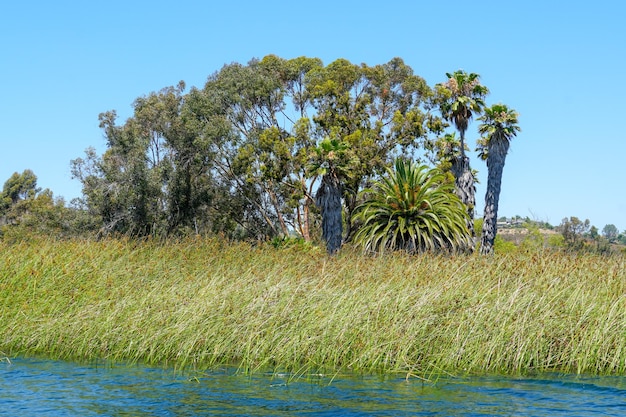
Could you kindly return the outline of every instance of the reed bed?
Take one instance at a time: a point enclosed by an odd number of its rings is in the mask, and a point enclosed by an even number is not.
[[[391,255],[375,259],[347,250],[332,258],[317,249],[254,247],[244,244],[228,244],[212,239],[191,239],[176,242],[90,241],[41,241],[10,245],[0,243],[0,356],[39,355],[63,359],[144,362],[180,368],[202,369],[225,364],[237,364],[246,371],[268,369],[305,373],[319,371],[378,373],[400,372],[408,376],[426,377],[440,373],[530,373],[546,371],[626,375],[626,258],[542,252],[484,256]]]

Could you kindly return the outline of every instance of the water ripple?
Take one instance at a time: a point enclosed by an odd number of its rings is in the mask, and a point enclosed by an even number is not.
[[[191,377],[160,368],[133,366],[95,366],[59,361],[20,358],[0,363],[0,416],[195,416],[510,416],[626,416],[626,377],[589,377],[549,375],[533,378],[482,377],[440,379],[434,385],[412,380],[374,377],[342,376],[332,380],[319,376],[289,381],[289,375],[256,374],[251,376],[237,374],[234,369],[224,368]]]

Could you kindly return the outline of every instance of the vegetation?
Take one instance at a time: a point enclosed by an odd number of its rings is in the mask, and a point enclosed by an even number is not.
[[[475,193],[474,176],[471,171],[469,159],[465,152],[466,147],[465,140],[465,135],[469,124],[475,114],[480,114],[485,106],[484,99],[490,91],[480,83],[480,75],[473,73],[468,74],[464,71],[460,70],[453,73],[447,73],[448,82],[437,85],[441,113],[444,119],[452,122],[460,134],[460,143],[458,148],[453,151],[454,157],[452,161],[451,169],[456,181],[456,190],[461,200],[467,207],[469,217],[468,226],[470,232],[474,237],[473,225],[475,201]]]
[[[395,171],[389,170],[387,177],[375,183],[375,189],[365,190],[369,195],[364,204],[357,209],[356,219],[362,222],[354,240],[368,251],[379,253],[389,250],[403,250],[409,253],[417,253],[427,251],[464,251],[473,244],[467,226],[467,215],[466,208],[454,193],[453,183],[446,183],[444,174],[436,169],[429,169],[425,166],[415,166],[398,158],[395,165]]]
[[[313,371],[398,372],[408,376],[426,377],[438,373],[528,373],[546,371],[608,374],[626,374],[626,258],[533,251],[488,257],[396,254],[373,258],[345,250],[333,257],[320,256],[320,251],[296,245],[283,249],[224,243],[214,239],[187,239],[166,244],[148,240],[141,243],[129,240],[77,241],[40,241],[35,244],[0,244],[3,257],[0,267],[0,350],[3,355],[44,355],[82,360],[140,361],[189,369],[202,369],[221,364],[239,364],[244,370],[268,369],[308,372]]]
[[[493,252],[493,247],[497,231],[497,215],[503,170],[511,139],[515,137],[520,129],[518,125],[518,116],[515,111],[502,104],[498,104],[484,109],[484,114],[479,118],[482,122],[478,129],[483,138],[479,141],[480,157],[487,161],[488,179],[483,220],[483,226],[480,251],[484,254],[489,254]]]
[[[88,230],[92,228],[92,220],[86,212],[77,207],[67,207],[63,199],[54,197],[52,191],[48,189],[43,190],[37,186],[37,177],[32,170],[27,169],[20,174],[16,172],[5,182],[0,197],[0,238],[8,242],[22,240],[27,236],[37,235],[44,236],[53,236],[59,238],[68,238],[88,234]]]
[[[519,233],[496,235],[501,176],[510,141],[518,130],[516,113],[505,105],[485,106],[487,91],[476,74],[457,71],[432,89],[398,57],[382,65],[355,65],[341,58],[327,65],[314,58],[283,59],[272,55],[243,64],[231,63],[209,77],[204,87],[187,89],[183,82],[135,100],[131,117],[119,124],[114,109],[98,116],[108,147],[101,156],[91,148],[71,163],[73,176],[81,182],[84,196],[67,206],[64,200],[38,187],[36,175],[30,170],[10,176],[0,193],[0,353],[7,355],[42,354],[63,358],[144,361],[186,368],[236,363],[248,370],[270,367],[300,372],[311,370],[401,372],[408,376],[445,372],[527,372],[544,371],[626,373],[626,309],[623,247],[626,235],[608,224],[600,232],[586,220],[566,217],[557,228],[517,217],[505,230]],[[474,222],[474,175],[466,153],[466,133],[473,116],[482,121],[478,145],[489,170],[485,217]],[[482,251],[491,257],[473,256],[475,230],[482,230]],[[387,252],[384,256],[367,256],[353,247],[365,248],[368,254]],[[448,130],[452,126],[459,132],[460,141]]]
[[[353,64],[341,58],[325,66],[319,59],[303,57],[288,60],[270,55],[245,64],[231,63],[209,76],[203,88],[187,88],[184,82],[141,97],[133,103],[133,115],[119,124],[115,109],[98,115],[108,147],[101,156],[89,147],[83,157],[71,161],[72,175],[82,183],[83,196],[67,205],[63,198],[54,197],[51,191],[38,189],[36,175],[28,169],[7,179],[0,195],[0,238],[13,242],[36,235],[60,238],[76,237],[87,238],[119,237],[173,239],[189,236],[214,236],[236,241],[261,242],[301,239],[309,244],[325,242],[328,253],[337,253],[344,243],[352,243],[363,221],[355,221],[356,209],[365,205],[376,194],[362,192],[381,180],[399,156],[416,165],[428,163],[455,179],[455,189],[468,211],[467,229],[474,238],[474,177],[466,153],[466,135],[472,118],[482,120],[478,150],[487,161],[489,176],[481,250],[488,254],[498,239],[496,217],[502,169],[510,140],[518,130],[516,113],[505,105],[486,106],[487,87],[481,84],[479,75],[462,71],[447,73],[448,80],[432,88],[398,57],[379,65]],[[544,245],[574,250],[614,252],[626,243],[626,233],[611,225],[579,231],[572,218],[557,228],[561,235],[548,238]],[[460,135],[460,140],[449,130],[452,126]],[[449,181],[441,177],[439,186]]]
[[[442,119],[428,110],[433,94],[428,85],[397,57],[382,65],[356,65],[341,58],[325,66],[317,59],[303,57],[287,60],[271,55],[244,65],[233,63],[210,76],[203,89],[193,88],[186,95],[184,82],[135,100],[133,116],[120,125],[114,111],[102,113],[99,118],[109,147],[102,157],[90,150],[72,162],[74,176],[83,184],[84,204],[100,225],[99,234],[103,236],[118,234],[139,237],[177,237],[194,234],[217,234],[240,240],[269,240],[296,234],[308,241],[313,240],[311,229],[322,225],[329,252],[334,253],[344,241],[350,241],[355,231],[352,221],[359,191],[391,165],[397,155],[419,150],[422,140],[442,129]]]
[[[325,139],[316,150],[318,156],[317,160],[320,161],[313,169],[322,176],[321,183],[316,193],[316,202],[320,210],[322,218],[322,237],[326,244],[327,250],[329,254],[334,254],[339,250],[342,244],[343,236],[342,195],[342,183],[341,179],[347,175],[342,168],[346,166],[346,157],[348,145],[335,139],[333,140]]]

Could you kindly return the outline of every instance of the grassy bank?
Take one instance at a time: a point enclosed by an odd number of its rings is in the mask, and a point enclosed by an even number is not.
[[[170,244],[123,242],[46,242],[0,246],[0,356],[42,354],[57,358],[87,360],[99,358],[117,361],[142,361],[180,367],[200,367],[237,363],[247,369],[271,367],[290,371],[339,370],[398,372],[419,376],[440,372],[494,372],[507,373],[553,371],[626,375],[626,260],[622,257],[552,254],[516,254],[492,257],[396,256],[374,259],[346,252],[332,259],[315,250],[254,248],[244,245],[228,245],[212,240],[189,240]]]

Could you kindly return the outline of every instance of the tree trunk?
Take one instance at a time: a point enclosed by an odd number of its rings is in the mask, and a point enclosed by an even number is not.
[[[473,241],[475,236],[474,227],[475,189],[474,178],[471,172],[469,158],[463,155],[455,159],[452,164],[451,170],[455,178],[455,191],[457,195],[466,206],[469,218],[467,224],[468,230]],[[474,250],[472,246],[469,250],[470,251]]]
[[[300,204],[297,209],[297,221],[298,227],[302,236],[306,242],[311,242],[311,204],[315,204],[315,200],[312,196],[312,189],[314,181],[311,182],[307,190],[306,180],[302,177],[301,181],[303,189],[305,190],[304,195],[304,202],[301,207]]]
[[[311,204],[315,202],[307,195],[305,195],[303,204],[296,207],[296,226],[302,237],[306,242],[311,242],[310,227],[310,216]]]
[[[289,230],[286,223],[278,201],[278,198],[276,194],[273,189],[274,189],[273,185],[270,181],[269,186],[271,187],[267,187],[266,190],[270,198],[271,203],[274,209],[280,225],[282,233],[285,237],[289,235]]]
[[[322,236],[326,243],[328,253],[333,254],[341,247],[343,231],[341,193],[341,185],[337,176],[332,172],[324,175],[319,188],[316,194],[316,204],[320,207],[322,218]]]
[[[483,221],[483,227],[481,239],[481,254],[489,254],[493,252],[493,248],[497,231],[497,217],[502,176],[506,156],[508,151],[509,141],[496,141],[492,139],[489,145],[487,161],[488,173],[487,191],[485,197],[485,205]]]

